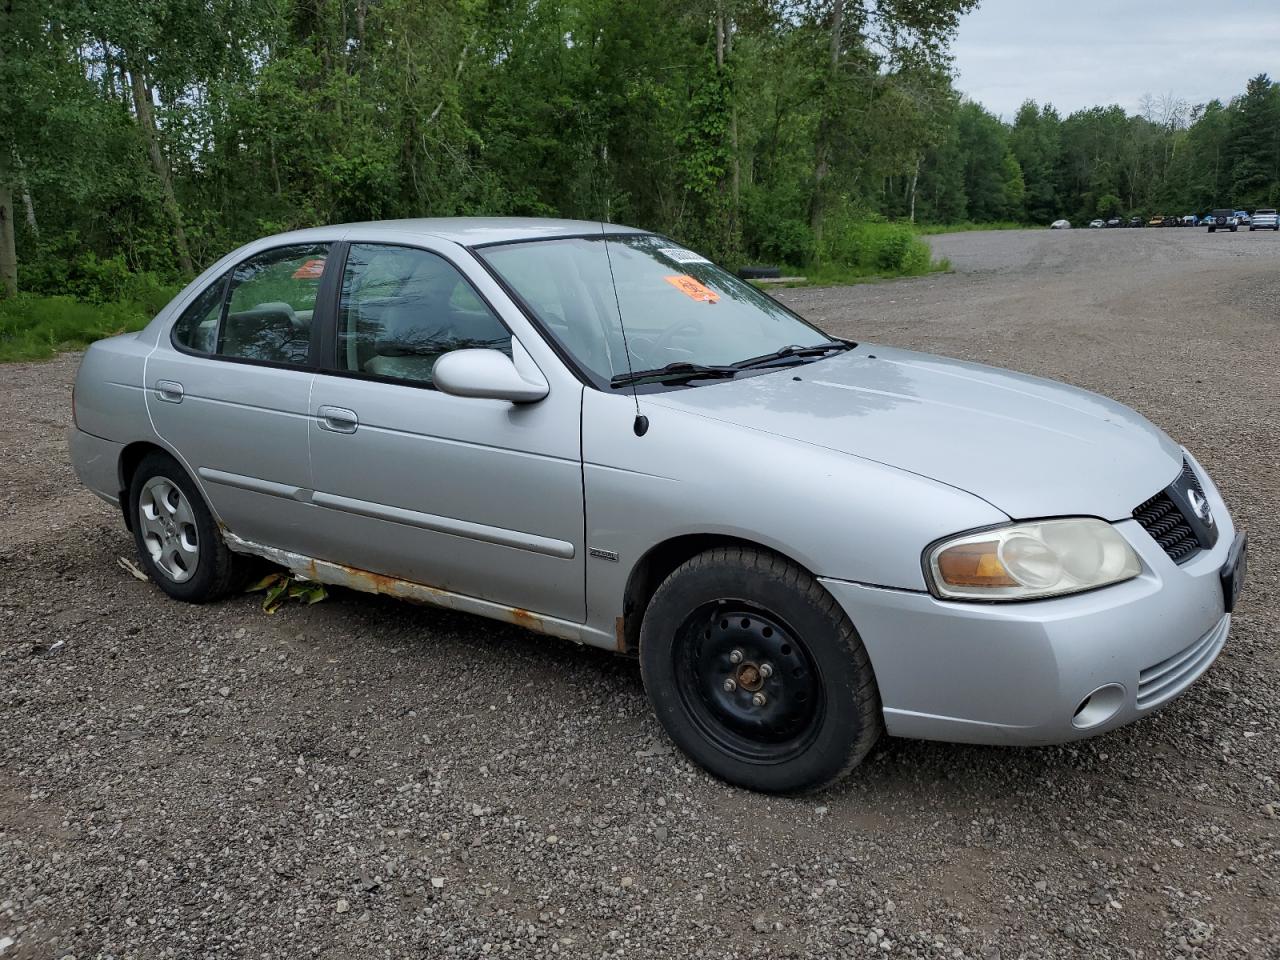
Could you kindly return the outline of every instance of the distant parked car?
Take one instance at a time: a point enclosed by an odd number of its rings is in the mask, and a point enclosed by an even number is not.
[[[1214,210],[1201,221],[1208,227],[1208,232],[1212,233],[1219,229],[1227,229],[1233,232],[1237,231],[1239,223],[1236,213],[1229,209],[1222,208]]]
[[[1180,220],[1180,225],[1182,226],[1193,227],[1199,225],[1199,218],[1195,215],[1185,215]]]
[[[1127,225],[1132,228],[1142,228],[1145,224],[1142,218],[1138,216],[1132,216],[1129,220]]]
[[[1102,219],[1093,219],[1089,224],[1089,228],[1104,228],[1107,222]]]
[[[1148,222],[1148,226],[1153,227],[1161,227],[1172,224],[1171,218],[1169,221],[1162,215],[1157,215],[1150,218]]]
[[[1251,218],[1247,211],[1242,210],[1238,210],[1234,212],[1239,226],[1251,226]]]
[[[1258,229],[1269,229],[1280,232],[1280,216],[1275,209],[1266,208],[1255,210],[1249,226],[1251,232]]]
[[[1059,219],[1051,223],[1050,228],[1055,230],[1060,229],[1070,229],[1071,226],[1070,222],[1064,219]]]
[[[1123,226],[1123,221],[1119,218],[1114,217],[1106,220],[1106,227],[1111,228],[1119,228]]]

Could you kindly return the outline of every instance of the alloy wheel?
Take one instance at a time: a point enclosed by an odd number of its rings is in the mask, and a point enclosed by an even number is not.
[[[139,495],[138,518],[143,544],[156,568],[175,583],[185,582],[193,576],[199,564],[199,544],[196,519],[190,503],[177,485],[166,476],[155,476],[145,482]]]

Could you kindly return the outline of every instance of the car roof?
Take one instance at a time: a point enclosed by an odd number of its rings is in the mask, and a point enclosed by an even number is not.
[[[558,238],[601,234],[641,234],[649,232],[638,228],[594,221],[528,217],[452,217],[448,218],[419,218],[349,223],[301,230],[268,238],[274,241],[311,242],[355,233],[363,240],[376,239],[377,235],[384,234],[389,238],[414,234],[445,239],[466,246],[470,246],[526,240]]]

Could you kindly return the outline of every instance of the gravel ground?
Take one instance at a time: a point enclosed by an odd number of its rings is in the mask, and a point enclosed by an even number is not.
[[[4,957],[809,957],[1280,957],[1280,888],[1276,518],[1280,363],[1280,238],[1271,234],[1079,230],[964,234],[931,238],[957,273],[854,288],[788,290],[781,296],[833,332],[998,364],[1079,384],[1126,401],[1189,445],[1215,476],[1252,542],[1252,578],[1229,645],[1208,675],[1172,705],[1132,727],[1072,746],[1021,750],[887,741],[839,788],[798,800],[755,795],[714,782],[674,751],[649,713],[635,663],[482,620],[350,593],[267,617],[250,596],[202,609],[174,603],[116,566],[132,547],[116,514],[76,486],[62,442],[76,357],[0,369],[0,471],[0,954]]]

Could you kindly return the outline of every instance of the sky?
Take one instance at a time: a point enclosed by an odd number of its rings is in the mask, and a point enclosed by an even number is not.
[[[962,17],[952,50],[959,90],[994,113],[1010,120],[1024,99],[1052,103],[1063,117],[1080,108],[1117,103],[1131,113],[1138,112],[1144,93],[1157,98],[1170,94],[1193,105],[1243,94],[1247,80],[1262,71],[1280,80],[1280,0],[981,0],[977,10]]]

